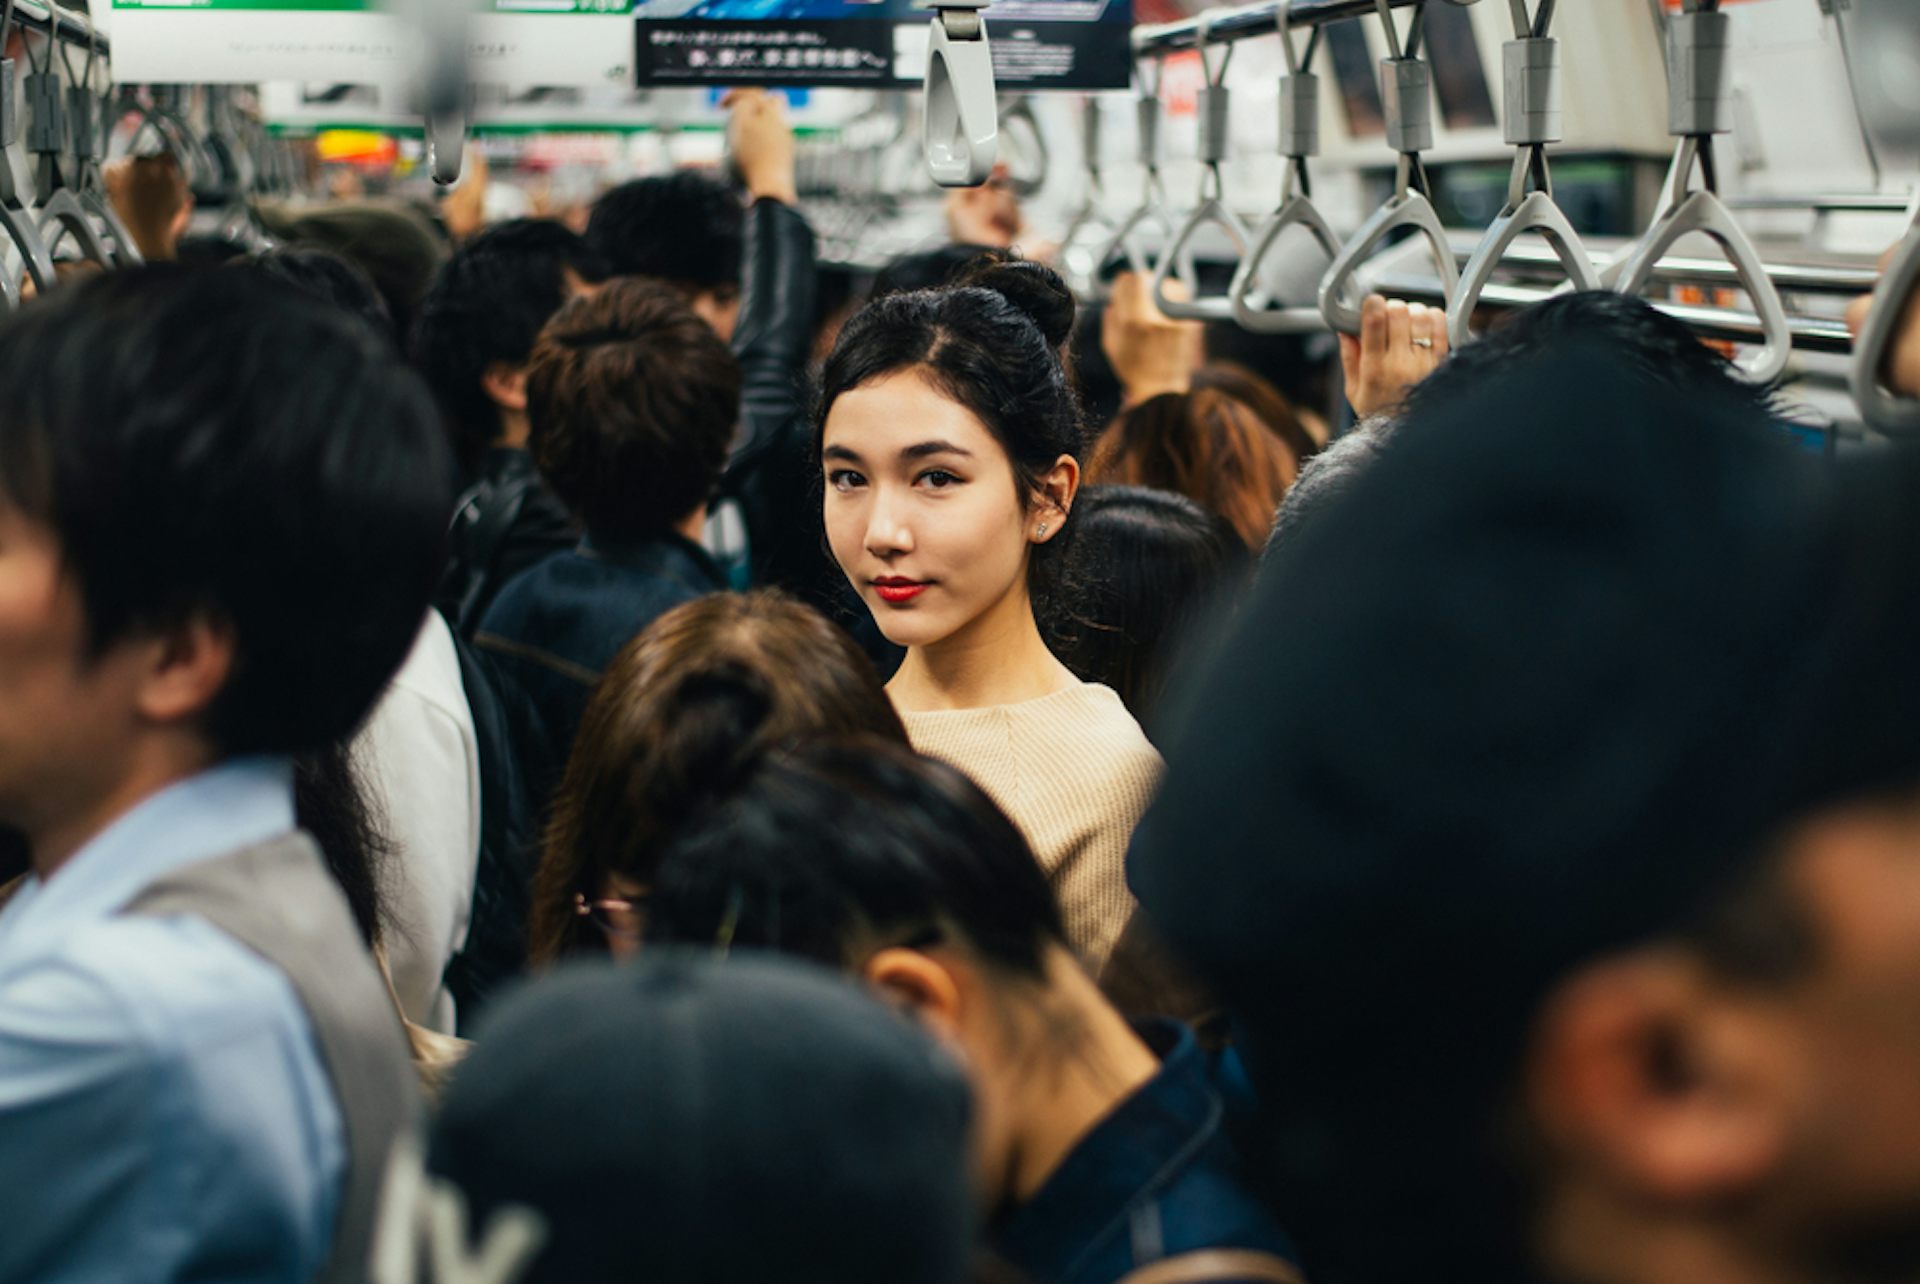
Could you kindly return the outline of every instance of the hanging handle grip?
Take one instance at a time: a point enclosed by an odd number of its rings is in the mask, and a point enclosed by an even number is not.
[[[998,125],[996,95],[986,24],[975,7],[940,7],[931,21],[932,33],[924,90],[924,148],[930,176],[942,187],[977,187],[990,178],[998,152]]]
[[[1454,347],[1464,346],[1474,338],[1470,323],[1483,293],[1508,250],[1520,236],[1536,232],[1549,244],[1565,271],[1568,284],[1577,291],[1602,289],[1598,273],[1575,229],[1547,191],[1536,191],[1525,198],[1518,206],[1496,217],[1462,273],[1460,285],[1447,310],[1448,339]]]
[[[1771,383],[1784,372],[1791,352],[1791,327],[1782,301],[1754,246],[1720,199],[1712,191],[1696,191],[1663,214],[1620,266],[1618,290],[1636,296],[1644,290],[1661,258],[1682,238],[1693,233],[1704,233],[1718,244],[1736,270],[1741,286],[1751,299],[1762,324],[1764,345],[1735,364],[1744,377],[1756,383]]]
[[[1459,285],[1458,267],[1439,216],[1426,195],[1417,191],[1394,197],[1376,211],[1340,251],[1320,283],[1319,309],[1328,326],[1343,333],[1358,333],[1361,326],[1360,299],[1353,288],[1358,271],[1382,240],[1400,228],[1412,228],[1426,239],[1441,282],[1444,297],[1450,306]]]
[[[1867,320],[1856,343],[1850,385],[1863,417],[1869,425],[1887,436],[1909,438],[1920,436],[1920,399],[1896,394],[1885,387],[1882,374],[1907,303],[1920,276],[1920,221],[1916,221],[1901,243],[1890,266],[1876,286]]]
[[[1163,252],[1153,272],[1151,288],[1157,307],[1170,318],[1194,320],[1225,320],[1233,318],[1232,293],[1203,297],[1197,296],[1197,279],[1190,269],[1190,257],[1186,252],[1188,243],[1201,228],[1211,225],[1223,229],[1232,241],[1240,261],[1244,262],[1250,239],[1244,223],[1216,197],[1203,202],[1180,226]],[[1165,291],[1166,282],[1182,264],[1189,268],[1181,277],[1188,287],[1189,299],[1170,298]]]
[[[1269,307],[1260,298],[1260,273],[1266,259],[1288,229],[1297,226],[1311,233],[1330,259],[1337,258],[1342,245],[1325,218],[1307,196],[1297,195],[1285,202],[1255,235],[1251,251],[1242,259],[1229,290],[1234,321],[1253,333],[1276,334],[1311,333],[1327,329],[1327,322],[1318,306]]]

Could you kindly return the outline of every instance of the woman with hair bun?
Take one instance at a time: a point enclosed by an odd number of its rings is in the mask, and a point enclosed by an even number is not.
[[[960,766],[1023,828],[1062,904],[1069,940],[1092,966],[1101,965],[1133,909],[1123,872],[1124,850],[1160,776],[1161,760],[1113,690],[1081,681],[1047,648],[1035,607],[1057,596],[1085,444],[1078,404],[1057,353],[1073,324],[1073,298],[1055,273],[1038,263],[1011,261],[982,266],[954,288],[889,295],[873,302],[846,325],[824,370],[816,431],[828,540],[836,560],[888,639],[907,651],[887,689],[916,749]]]

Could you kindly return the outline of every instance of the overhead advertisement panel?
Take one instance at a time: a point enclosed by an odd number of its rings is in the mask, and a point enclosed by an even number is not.
[[[730,84],[815,85],[892,88],[920,85],[925,71],[931,13],[907,0],[638,0],[634,7],[637,80],[642,85]],[[1001,0],[985,10],[997,84],[1005,89],[1123,89],[1129,81],[1130,0]]]
[[[366,0],[113,0],[112,33],[116,79],[134,83],[250,83],[285,80],[387,85],[405,78],[414,64],[411,36],[404,24]],[[479,83],[570,86],[632,85],[630,0],[496,0],[489,11],[474,16],[469,52],[472,79]]]

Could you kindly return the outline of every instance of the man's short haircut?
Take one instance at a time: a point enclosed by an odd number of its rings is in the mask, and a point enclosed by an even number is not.
[[[614,188],[603,195],[592,209],[586,234],[588,242],[617,276],[641,276],[669,282],[688,293],[739,288],[746,218],[740,201],[726,185],[694,171],[679,171],[674,174],[637,179]]]
[[[151,266],[75,282],[0,324],[0,499],[52,530],[83,600],[93,649],[203,613],[231,627],[237,648],[233,672],[203,719],[207,736],[222,754],[302,752],[339,739],[359,722],[412,643],[443,556],[447,466],[433,407],[424,387],[385,344],[354,319],[249,271]]]
[[[568,299],[567,272],[594,283],[606,276],[605,266],[581,236],[553,220],[516,219],[493,226],[467,241],[442,268],[422,304],[413,340],[415,362],[440,401],[459,461],[470,473],[501,434],[499,410],[482,386],[483,375],[495,362],[518,366],[527,360],[540,330]]]
[[[575,299],[556,315],[537,340],[529,364],[530,449],[551,490],[581,519],[591,537],[602,540],[642,539],[668,532],[710,498],[726,465],[739,411],[741,371],[729,349],[670,286],[643,278],[614,281],[593,297]]]
[[[1920,670],[1910,655],[1920,622],[1913,460],[1828,461],[1802,454],[1750,394],[1656,376],[1612,344],[1573,341],[1518,356],[1450,397],[1422,396],[1347,492],[1273,552],[1233,638],[1186,702],[1165,785],[1130,851],[1129,880],[1151,922],[1228,1006],[1264,1108],[1259,1155],[1315,1278],[1365,1284],[1438,1276],[1538,1280],[1518,1084],[1541,1003],[1584,965],[1656,941],[1673,941],[1759,985],[1795,964],[1793,952],[1751,951],[1741,939],[1790,827],[1826,808],[1920,787]],[[1761,899],[1758,921],[1782,921]]]

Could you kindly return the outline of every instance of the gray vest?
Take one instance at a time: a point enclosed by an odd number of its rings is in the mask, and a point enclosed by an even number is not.
[[[295,833],[185,868],[149,886],[123,912],[151,916],[192,915],[203,919],[273,965],[288,978],[309,1019],[344,1121],[347,1165],[330,1262],[320,1278],[325,1284],[362,1284],[366,1280],[379,1194],[393,1140],[418,1123],[419,1091],[400,1017],[316,845],[305,834]]]

